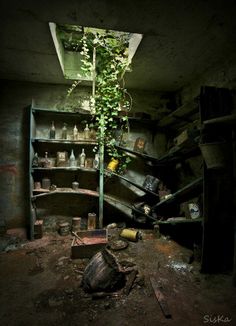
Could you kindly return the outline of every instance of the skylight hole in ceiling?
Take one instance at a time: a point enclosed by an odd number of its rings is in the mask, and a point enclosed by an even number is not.
[[[86,33],[92,33],[102,35],[112,35],[121,39],[125,42],[127,46],[128,56],[128,60],[130,64],[132,60],[142,39],[143,35],[141,34],[118,31],[101,29],[90,27],[85,27],[77,25],[69,25],[65,24],[63,25],[50,22],[49,26],[53,41],[64,78],[70,80],[81,80],[91,82],[93,77],[81,77],[82,73],[81,68],[81,61],[82,57],[80,53],[81,49],[81,40],[85,32]],[[129,71],[128,69],[125,71]]]

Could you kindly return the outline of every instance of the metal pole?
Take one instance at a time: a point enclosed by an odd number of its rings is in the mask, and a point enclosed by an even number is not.
[[[104,197],[104,141],[103,143],[104,135],[104,117],[102,114],[101,119],[101,123],[100,136],[101,142],[99,150],[99,160],[100,164],[99,173],[99,228],[102,228],[103,226],[103,215]]]
[[[102,114],[101,119],[100,131],[99,144],[99,194],[99,228],[103,228],[103,216],[104,196],[104,141],[103,143],[104,137],[104,117]],[[94,100],[95,98],[95,92],[96,72],[96,47],[94,47],[93,50],[93,73],[92,94]]]

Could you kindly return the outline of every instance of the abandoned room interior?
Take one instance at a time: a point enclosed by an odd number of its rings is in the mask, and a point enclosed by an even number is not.
[[[0,325],[14,326],[43,325],[110,325],[114,326],[151,325],[236,325],[236,166],[235,162],[236,154],[236,2],[232,0],[166,1],[83,0],[63,1],[14,1],[1,1],[0,104],[1,147],[0,176]]]

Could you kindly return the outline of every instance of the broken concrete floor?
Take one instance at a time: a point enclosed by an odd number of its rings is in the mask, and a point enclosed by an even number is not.
[[[4,248],[0,255],[0,315],[1,325],[13,326],[44,325],[84,326],[89,325],[110,325],[115,326],[150,325],[192,325],[196,326],[206,324],[236,325],[236,291],[232,286],[231,275],[206,275],[199,273],[199,263],[192,260],[192,252],[173,241],[163,237],[158,240],[153,232],[145,230],[143,234],[143,239],[135,243],[129,241],[129,246],[123,250],[113,252],[119,261],[135,263],[138,270],[138,275],[128,296],[119,291],[106,297],[94,299],[91,294],[86,294],[80,286],[84,268],[88,264],[88,259],[70,259],[72,236],[63,237],[56,234],[46,234],[43,238],[32,242],[24,241],[20,242],[18,237],[14,233],[10,235],[11,239],[15,236],[16,246],[12,243]],[[166,319],[161,310],[150,282],[150,277],[154,277],[162,286],[162,291],[168,304],[172,319]],[[0,242],[6,243],[6,238],[2,237]]]

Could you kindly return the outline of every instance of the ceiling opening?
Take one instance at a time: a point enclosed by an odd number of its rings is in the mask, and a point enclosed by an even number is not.
[[[129,64],[130,64],[134,56],[141,41],[143,36],[142,34],[100,29],[96,28],[79,26],[80,25],[63,25],[50,22],[49,26],[54,44],[63,75],[65,79],[74,80],[80,80],[90,82],[92,81],[92,76],[83,76],[83,73],[81,69],[81,63],[82,55],[80,54],[81,48],[81,40],[84,33],[88,32],[96,34],[97,33],[101,35],[108,33],[115,36],[123,39],[127,45],[128,59]],[[129,71],[128,69],[125,71]]]

